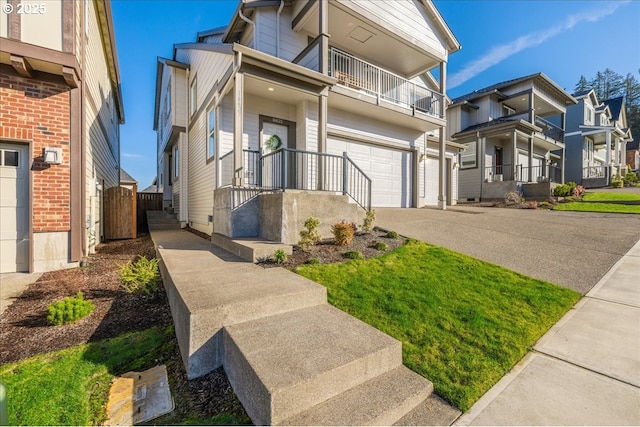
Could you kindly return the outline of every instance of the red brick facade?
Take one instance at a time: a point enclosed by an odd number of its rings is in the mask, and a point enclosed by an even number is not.
[[[0,138],[6,141],[31,142],[32,150],[31,176],[32,190],[33,232],[70,231],[70,89],[63,83],[53,83],[2,74],[0,80]],[[58,165],[48,165],[43,162],[43,151],[44,147],[56,147],[62,149],[63,163]]]

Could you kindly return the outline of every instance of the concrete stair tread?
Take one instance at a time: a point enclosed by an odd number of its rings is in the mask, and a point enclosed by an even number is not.
[[[299,414],[282,421],[281,425],[391,425],[424,402],[432,394],[433,386],[429,381],[405,367],[401,366],[344,392]]]
[[[458,409],[450,405],[437,395],[432,393],[428,398],[394,424],[398,426],[446,426],[451,425],[460,417],[461,413]]]
[[[372,327],[327,304],[324,304],[225,327],[224,344],[225,354],[223,363],[235,391],[254,422],[258,424],[276,424],[289,417],[306,410],[370,379],[401,366],[401,343]]]
[[[250,262],[257,262],[263,259],[268,259],[273,255],[275,251],[280,249],[285,251],[288,255],[292,254],[293,250],[292,246],[278,242],[275,242],[256,237],[244,238],[231,238],[220,234],[214,233],[211,238],[212,243]]]

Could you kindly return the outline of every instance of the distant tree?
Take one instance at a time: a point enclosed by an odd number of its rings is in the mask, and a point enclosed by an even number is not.
[[[584,75],[581,75],[579,81],[576,85],[574,89],[574,92],[580,92],[591,89],[590,88],[589,83]]]
[[[609,99],[617,96],[622,95],[623,85],[623,77],[607,67],[603,72],[598,71],[594,79],[590,83],[591,88],[595,89],[598,100],[604,100]]]

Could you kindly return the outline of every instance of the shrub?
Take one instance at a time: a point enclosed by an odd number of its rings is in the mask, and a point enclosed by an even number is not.
[[[393,239],[397,239],[399,238],[399,234],[397,232],[393,231],[388,231],[386,235],[387,238]]]
[[[585,190],[583,186],[581,185],[577,185],[572,191],[572,196],[577,197],[581,199],[585,193]]]
[[[155,258],[149,259],[143,256],[138,258],[136,262],[130,261],[120,266],[121,269],[120,274],[122,287],[129,293],[143,293],[147,295],[152,295],[156,292],[160,278],[158,267],[159,259]]]
[[[64,324],[71,323],[83,318],[92,312],[95,308],[93,303],[89,300],[84,300],[82,292],[78,292],[77,297],[67,297],[60,301],[53,303],[48,306],[48,311],[47,320],[52,324],[58,326]]]
[[[306,264],[314,265],[321,264],[321,263],[320,259],[316,257],[312,257],[306,261]]]
[[[538,207],[538,202],[536,201],[529,201],[524,204],[523,207],[527,209],[537,209]]]
[[[565,197],[569,195],[570,193],[570,188],[567,184],[563,184],[555,187],[553,191],[553,195],[557,197]]]
[[[361,252],[356,250],[351,250],[353,251],[348,251],[343,254],[345,256],[344,257],[355,260],[359,260],[363,259],[363,256]]]
[[[611,181],[610,183],[613,188],[623,188],[624,185],[624,181],[620,175],[614,175],[613,177],[612,175]]]
[[[370,210],[366,212],[364,221],[363,222],[362,229],[364,233],[370,233],[372,229],[373,223],[376,217],[375,210]]]
[[[633,172],[627,172],[624,177],[623,180],[625,185],[628,186],[636,186],[639,181],[638,176]]]
[[[538,204],[538,207],[543,208],[548,208],[552,207],[552,204],[550,202],[546,201],[543,201]]]
[[[572,195],[574,190],[577,186],[576,182],[570,181],[565,184],[566,185],[568,186],[568,194],[566,195]]]
[[[505,203],[510,204],[519,204],[523,202],[522,196],[518,192],[513,191],[509,192],[505,195]]]
[[[335,245],[339,246],[343,246],[348,245],[352,242],[355,232],[356,226],[352,223],[348,223],[343,221],[337,223],[332,226],[331,230],[334,236],[334,241]]]
[[[374,248],[377,250],[381,251],[385,251],[388,249],[388,245],[386,243],[382,242],[377,242],[374,244]]]
[[[310,246],[314,245],[321,240],[321,236],[317,230],[320,224],[320,219],[313,217],[309,217],[304,224],[305,229],[299,232],[301,238],[298,244],[301,248],[301,249],[306,250]]]
[[[275,250],[273,255],[272,257],[273,261],[279,264],[285,263],[288,257],[287,253],[282,249],[278,249],[276,250]]]

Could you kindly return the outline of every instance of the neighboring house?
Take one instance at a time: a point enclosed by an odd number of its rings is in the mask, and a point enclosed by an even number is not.
[[[575,99],[543,73],[538,73],[492,85],[454,99],[448,109],[448,134],[455,141],[466,145],[466,149],[460,155],[460,169],[458,175],[458,196],[460,200],[503,199],[508,192],[517,191],[529,197],[548,197],[554,184],[563,182],[564,119],[567,107],[576,103]]]
[[[123,187],[127,188],[133,192],[135,195],[137,192],[137,182],[131,175],[127,173],[124,169],[120,168],[120,186]]]
[[[199,33],[195,43],[176,44],[172,59],[158,58],[154,127],[158,136],[158,175],[167,206],[173,207],[181,222],[199,230],[233,237],[254,236],[295,243],[306,217],[327,211],[326,221],[356,220],[355,206],[367,209],[384,206],[405,207],[456,204],[457,154],[461,145],[445,141],[446,64],[449,55],[461,47],[431,1],[314,1],[242,1],[228,26]],[[346,194],[351,202],[343,209],[329,201],[336,194]],[[439,81],[428,72],[438,68]]]
[[[44,271],[72,266],[93,251],[102,236],[102,194],[104,189],[119,185],[119,126],[124,120],[120,82],[109,0],[79,1],[49,0],[37,3],[0,0],[4,12],[0,17],[0,156],[1,216],[1,272]],[[21,5],[28,6],[31,13],[17,13]],[[9,5],[15,10],[5,13]]]
[[[627,167],[627,143],[633,140],[630,130],[627,124],[625,108],[623,97],[619,97],[603,101],[599,101],[594,90],[588,90],[573,94],[579,103],[567,109],[566,134],[566,180],[576,182],[588,188],[608,186],[612,176],[625,174]]]
[[[627,143],[626,150],[626,164],[632,169],[630,170],[637,173],[640,172],[640,139],[636,137],[636,140],[631,142]]]

